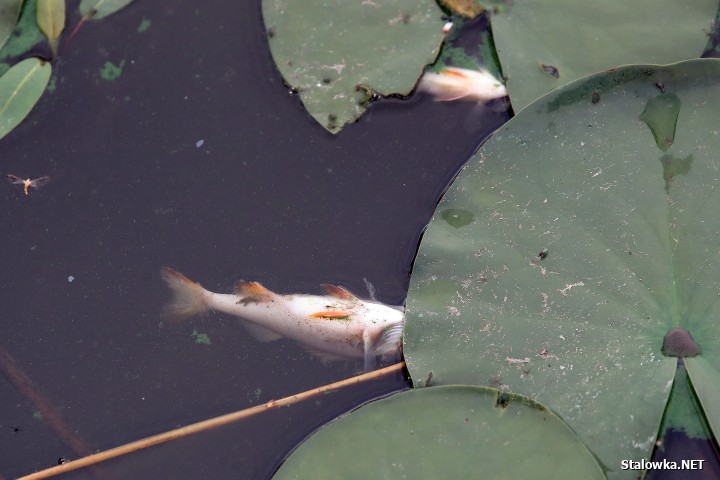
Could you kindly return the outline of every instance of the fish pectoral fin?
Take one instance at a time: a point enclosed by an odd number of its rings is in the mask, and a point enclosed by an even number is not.
[[[309,354],[314,357],[320,360],[323,364],[327,364],[334,361],[348,361],[349,359],[343,356],[319,350],[313,347],[301,344],[302,348]]]
[[[364,371],[369,372],[376,369],[376,354],[375,350],[373,346],[372,338],[368,330],[364,330],[362,336],[363,341],[364,361]]]
[[[329,284],[321,284],[321,286],[328,295],[339,299],[348,300],[358,300],[358,298],[351,293],[346,289],[340,286]]]
[[[274,301],[275,294],[257,282],[250,282],[240,280],[242,281],[237,282],[234,289],[236,294],[241,297],[243,297],[236,303],[246,305],[250,303],[265,303]]]
[[[269,342],[277,340],[283,338],[283,335],[279,334],[276,332],[260,325],[252,323],[248,321],[244,321],[243,325],[248,332],[259,342]]]
[[[316,312],[309,315],[310,318],[331,319],[346,319],[352,315],[353,311],[343,310],[325,310],[323,311]]]
[[[401,349],[401,342],[403,330],[403,323],[396,323],[385,328],[375,345],[374,351],[376,355],[385,356],[399,353]]]

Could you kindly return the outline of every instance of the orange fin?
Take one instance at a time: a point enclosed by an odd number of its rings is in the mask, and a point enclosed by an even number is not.
[[[240,281],[235,284],[235,293],[241,297],[243,297],[236,303],[247,305],[250,303],[265,303],[274,301],[275,294],[257,282]]]
[[[459,71],[455,69],[454,69],[447,68],[440,70],[439,74],[443,75],[454,76],[460,78],[467,79],[468,77],[466,74],[461,71]]]
[[[323,311],[317,312],[310,314],[311,319],[312,318],[338,319],[346,319],[352,315],[352,311],[336,310],[327,310]]]
[[[328,295],[339,299],[350,300],[358,300],[355,296],[344,288],[342,287],[329,284],[321,284],[321,286],[325,291]]]

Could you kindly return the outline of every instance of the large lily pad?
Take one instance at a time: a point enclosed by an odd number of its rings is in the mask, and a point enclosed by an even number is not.
[[[675,373],[675,360],[661,354],[665,332],[678,326],[689,330],[702,349],[701,356],[686,359],[688,372],[716,437],[720,426],[720,321],[720,169],[718,119],[720,108],[720,60],[692,60],[671,66],[627,66],[580,80],[538,99],[498,131],[467,164],[438,207],[416,257],[408,300],[404,351],[413,380],[420,386],[431,371],[433,384],[472,383],[503,386],[548,405],[567,422],[616,477],[633,478],[634,472],[620,470],[620,460],[649,458]],[[680,103],[672,144],[657,144],[648,116],[640,120],[649,102],[672,93]],[[675,109],[659,110],[656,115],[673,115]]]
[[[602,2],[579,2],[575,0],[529,0],[518,2],[492,17],[493,32],[513,107],[518,111],[548,91],[584,76],[619,65],[639,63],[671,63],[701,56],[708,39],[707,34],[718,7],[717,0],[700,0],[689,2],[678,0],[610,0]]]
[[[365,105],[372,95],[410,94],[426,64],[434,62],[443,38],[442,12],[433,0],[343,1],[327,2],[295,0],[263,0],[263,13],[273,57],[286,83],[298,92],[308,112],[330,132],[337,133],[344,125],[355,121],[365,111]]]
[[[294,452],[275,475],[274,479],[305,479],[336,478],[364,480],[368,479],[509,478],[555,479],[560,478],[604,479],[602,470],[590,453],[563,421],[543,406],[516,395],[505,395],[498,406],[498,391],[490,388],[463,386],[451,386],[407,391],[370,404],[330,424],[314,434]]]

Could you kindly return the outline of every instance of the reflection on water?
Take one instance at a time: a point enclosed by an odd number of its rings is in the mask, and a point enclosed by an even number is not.
[[[181,322],[169,322],[160,317],[168,294],[158,274],[161,266],[172,265],[214,291],[230,291],[236,280],[260,281],[279,292],[321,293],[320,283],[339,284],[366,298],[367,285],[373,285],[379,302],[402,305],[417,241],[444,188],[480,141],[506,119],[506,113],[487,112],[468,130],[467,118],[474,118],[472,104],[438,104],[422,96],[378,102],[364,118],[335,137],[319,128],[282,83],[266,47],[256,2],[184,2],[137,2],[101,22],[85,25],[64,52],[57,69],[56,89],[43,97],[29,119],[0,142],[0,174],[36,178],[50,175],[52,182],[26,196],[22,186],[0,183],[0,205],[5,227],[0,232],[0,281],[4,299],[0,344],[65,421],[92,450],[102,450],[177,427],[300,392],[350,376],[362,369],[362,362],[322,364],[290,340],[259,344],[230,316],[216,312]],[[267,477],[296,443],[325,422],[367,400],[407,387],[400,374],[365,385],[345,389],[315,400],[108,462],[103,468],[121,478],[144,476],[194,478]],[[0,472],[10,478],[78,456],[48,427],[39,410],[0,375]],[[111,81],[105,74],[107,64],[123,66]]]

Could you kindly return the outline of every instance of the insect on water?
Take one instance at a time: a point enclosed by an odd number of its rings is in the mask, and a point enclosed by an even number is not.
[[[29,189],[32,188],[38,189],[47,184],[50,180],[50,176],[45,176],[34,179],[27,178],[26,180],[11,174],[8,174],[7,177],[8,181],[13,184],[20,184],[24,186],[24,191],[25,195],[29,195]]]

